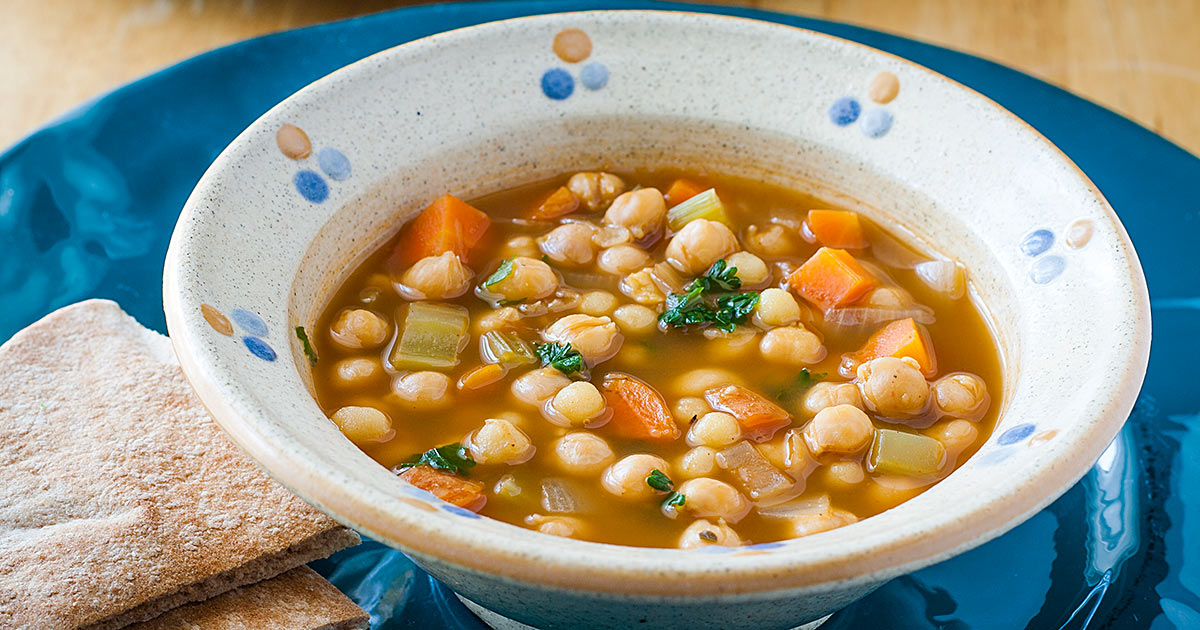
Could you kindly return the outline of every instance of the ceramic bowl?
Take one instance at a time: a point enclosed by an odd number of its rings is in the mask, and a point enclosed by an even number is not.
[[[736,18],[672,12],[591,12],[542,16],[487,24],[434,36],[374,55],[315,82],[269,111],[232,142],[200,181],[182,213],[168,253],[163,292],[169,331],[187,376],[218,421],[244,450],[287,487],[352,528],[403,550],[499,624],[504,617],[540,628],[615,627],[790,627],[825,616],[891,578],[960,553],[1008,530],[1056,498],[1083,475],[1122,426],[1143,380],[1150,339],[1148,297],[1138,258],[1115,214],[1088,179],[1041,135],[995,103],[925,68],[863,46],[810,31]],[[905,504],[847,527],[785,542],[692,551],[619,547],[547,536],[454,508],[401,481],[342,437],[312,399],[310,370],[294,328],[310,326],[341,278],[431,200],[449,191],[465,199],[571,169],[692,165],[800,189],[911,230],[910,241],[967,265],[972,294],[985,306],[1001,346],[1005,374],[1001,421],[984,448],[944,481]]]

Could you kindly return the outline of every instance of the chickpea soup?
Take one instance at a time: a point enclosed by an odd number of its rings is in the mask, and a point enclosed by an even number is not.
[[[401,477],[462,508],[548,534],[625,545],[688,548],[753,544],[813,534],[869,517],[915,496],[952,472],[983,444],[995,424],[1002,380],[998,349],[980,310],[965,293],[965,271],[956,263],[922,256],[867,218],[788,190],[736,178],[663,171],[581,172],[464,202],[448,195],[432,203],[350,276],[309,331],[317,402],[348,438]]]

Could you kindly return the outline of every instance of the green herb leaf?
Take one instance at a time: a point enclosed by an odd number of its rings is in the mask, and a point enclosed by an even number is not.
[[[535,351],[544,365],[552,367],[567,375],[579,373],[584,370],[584,362],[580,353],[567,344],[566,343],[535,344]]]
[[[812,373],[806,368],[802,368],[797,376],[795,380],[795,386],[800,392],[804,392],[820,381],[827,377],[827,373]]]
[[[483,285],[485,288],[493,286],[501,282],[513,274],[515,257],[502,261],[498,268],[485,281]]]
[[[688,287],[690,289],[696,286],[702,286],[705,291],[735,291],[741,287],[741,280],[736,274],[737,268],[729,266],[723,258],[714,263],[704,275],[694,280]]]
[[[468,470],[476,465],[475,461],[471,458],[466,447],[459,443],[454,443],[425,451],[426,452],[412,455],[400,463],[396,468],[401,469],[424,465],[464,476],[468,476]]]
[[[676,507],[683,507],[686,502],[686,496],[683,494],[678,492],[672,491],[666,497],[662,504],[665,508],[667,506]]]
[[[658,469],[653,469],[646,479],[646,483],[653,489],[664,492],[670,492],[675,483],[664,473]]]
[[[744,323],[759,301],[759,295],[756,291],[732,295],[722,296],[717,299],[717,309],[713,323],[727,332],[732,332],[737,325]]]
[[[509,300],[501,300],[496,304],[501,307],[506,306],[518,305],[526,302],[526,298],[519,298],[521,299]]]
[[[318,357],[310,342],[310,340],[303,326],[297,326],[295,329],[295,333],[297,337],[302,343],[303,351],[311,365],[316,365],[318,361]]]
[[[738,324],[743,324],[758,302],[760,294],[753,292],[718,296],[714,304],[705,298],[712,293],[737,291],[741,286],[741,281],[736,274],[736,267],[728,266],[725,259],[715,262],[704,275],[695,279],[686,286],[686,293],[672,293],[667,296],[664,312],[659,316],[659,321],[672,327],[684,327],[697,324],[711,324],[731,333]]]

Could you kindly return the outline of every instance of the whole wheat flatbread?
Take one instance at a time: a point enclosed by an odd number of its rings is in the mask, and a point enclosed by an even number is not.
[[[157,618],[130,626],[126,630],[368,630],[369,616],[335,587],[307,567],[301,567],[264,582],[234,589],[207,601],[188,604],[167,612]]]
[[[235,587],[264,580],[359,541],[356,535],[300,500],[259,470],[228,440],[201,405],[180,370],[167,338],[145,329],[110,301],[91,300],[53,312],[0,346],[0,628],[64,629],[85,627],[109,630],[149,619],[181,604],[208,599]]]

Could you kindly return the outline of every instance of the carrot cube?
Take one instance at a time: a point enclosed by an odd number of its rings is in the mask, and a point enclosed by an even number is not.
[[[567,187],[559,187],[543,200],[541,204],[530,213],[529,218],[536,220],[541,220],[557,218],[575,212],[580,206],[580,200]]]
[[[664,196],[668,206],[674,206],[685,201],[706,190],[710,187],[686,178],[679,178],[673,182]]]
[[[911,318],[894,321],[877,330],[855,354],[855,358],[861,363],[880,357],[910,358],[917,361],[923,374],[927,377],[933,377],[937,371],[936,355],[929,336],[920,325]]]
[[[398,476],[414,486],[427,491],[443,501],[465,509],[477,512],[484,506],[487,498],[483,491],[483,484],[463,479],[453,474],[441,471],[428,466],[416,466],[404,470]]]
[[[428,256],[439,255],[447,251],[453,252],[465,262],[470,249],[481,240],[491,223],[486,214],[451,195],[445,195],[434,202],[403,228],[393,253],[392,260],[406,267]]]
[[[860,219],[858,214],[851,211],[829,210],[810,210],[806,220],[809,231],[822,246],[847,249],[860,249],[867,246]]]
[[[788,277],[788,285],[800,295],[824,311],[853,303],[877,285],[878,281],[849,253],[841,249],[822,247]]]
[[[605,428],[619,438],[664,442],[671,442],[679,438],[680,431],[663,398],[652,386],[630,375],[621,373],[610,373],[604,378],[603,391],[608,406],[614,414]]]
[[[714,410],[725,412],[735,417],[741,426],[744,434],[747,438],[759,442],[770,439],[779,429],[789,425],[791,421],[789,414],[783,409],[771,401],[747,388],[737,385],[727,385],[710,389],[705,392],[705,399]]]

